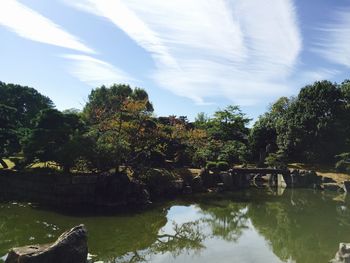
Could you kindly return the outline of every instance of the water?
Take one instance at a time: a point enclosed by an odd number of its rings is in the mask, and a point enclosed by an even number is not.
[[[92,261],[115,262],[252,262],[267,262],[271,263],[286,262],[311,263],[327,262],[334,256],[340,242],[350,242],[350,202],[345,195],[307,190],[286,190],[281,196],[271,191],[251,190],[243,192],[223,195],[205,195],[187,200],[179,200],[157,205],[143,212],[104,216],[75,215],[50,211],[33,207],[27,204],[9,203],[0,203],[0,260],[7,252],[9,248],[31,244],[52,242],[65,230],[82,223],[87,226],[89,233],[89,252],[95,256]]]

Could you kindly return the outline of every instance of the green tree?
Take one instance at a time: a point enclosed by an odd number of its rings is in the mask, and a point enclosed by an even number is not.
[[[219,110],[214,113],[214,117],[209,120],[208,127],[208,132],[210,136],[214,138],[222,141],[237,140],[242,141],[246,141],[248,133],[247,125],[251,119],[247,118],[241,111],[238,106],[233,106],[231,105],[222,110]]]
[[[3,82],[0,82],[0,104],[4,105],[15,110],[2,112],[0,118],[9,120],[12,126],[6,131],[7,135],[5,136],[3,131],[3,138],[7,137],[7,155],[9,154],[13,155],[20,151],[23,146],[23,142],[30,131],[34,126],[34,120],[41,110],[53,108],[55,106],[50,99],[44,96],[34,89],[29,87],[12,84],[7,84]],[[22,145],[19,148],[18,142]],[[11,136],[10,141],[8,136]],[[2,152],[5,149],[4,146]],[[9,151],[10,147],[12,151]]]
[[[15,128],[15,121],[16,109],[2,104],[0,104],[0,163],[3,168],[8,168],[7,163],[2,159],[5,157],[9,157],[15,153],[19,151],[20,147],[18,137]]]
[[[115,167],[118,173],[120,165],[131,165],[136,163],[141,164],[135,160],[140,160],[141,153],[148,154],[155,145],[156,135],[156,126],[151,120],[151,116],[153,111],[153,107],[148,98],[147,92],[137,88],[133,89],[127,85],[115,85],[108,88],[103,86],[92,91],[89,96],[89,100],[83,111],[84,118],[90,125],[89,137],[95,142],[94,151],[94,159],[95,167],[101,170],[108,170]]]
[[[46,109],[55,107],[53,103],[48,97],[44,96],[34,89],[29,87],[12,84],[7,84],[0,81],[0,104],[15,108],[16,110],[13,121],[15,119],[18,126],[16,127],[21,128],[32,128],[33,126],[32,121],[40,111]]]
[[[38,116],[36,120],[34,129],[31,132],[24,148],[24,155],[28,164],[38,161],[43,162],[53,161],[59,164],[67,173],[73,165],[76,159],[83,155],[84,147],[87,147],[86,143],[83,139],[82,134],[84,130],[84,125],[76,114],[64,114],[54,109],[48,109],[42,111]]]
[[[290,105],[294,99],[292,98],[282,97],[269,107],[269,112],[268,112],[261,116],[257,120],[250,131],[249,138],[249,143],[251,154],[252,159],[257,161],[259,167],[265,164],[265,159],[269,154],[277,151],[277,139],[278,131],[284,128],[286,115],[289,109]]]
[[[348,129],[348,114],[346,111],[346,105],[340,88],[335,84],[328,81],[321,81],[305,87],[301,90],[298,96],[290,106],[278,129],[278,137],[277,142],[280,150],[284,151],[291,159],[299,159],[302,161],[333,162],[336,154],[341,152],[345,152],[347,147],[345,143]]]

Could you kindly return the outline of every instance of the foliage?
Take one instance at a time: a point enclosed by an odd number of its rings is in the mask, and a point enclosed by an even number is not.
[[[286,169],[287,167],[286,157],[282,151],[278,151],[277,153],[270,153],[266,158],[266,164],[270,167],[280,169]]]
[[[85,141],[83,140],[82,133],[84,127],[78,116],[73,114],[65,114],[53,109],[48,109],[42,111],[37,118],[35,126],[31,132],[24,148],[24,153],[26,157],[26,162],[30,164],[37,161],[43,162],[54,161],[63,167],[67,172],[73,166],[75,161],[82,153],[81,145],[86,145]]]
[[[0,104],[6,105],[16,109],[13,120],[19,125],[16,127],[29,128],[33,127],[32,121],[40,111],[46,109],[55,107],[53,103],[49,98],[44,96],[34,89],[29,87],[12,84],[7,84],[0,81]]]
[[[15,124],[13,123],[15,119],[16,109],[2,104],[0,104],[0,125],[1,123],[0,130],[0,164],[5,168],[9,167],[3,160],[4,157],[8,157],[15,153],[19,151],[20,148],[18,136],[15,129]]]
[[[28,87],[0,82],[0,161],[1,165],[6,168],[6,163],[2,161],[2,157],[8,157],[17,153],[21,150],[21,143],[28,134],[29,130],[33,128],[33,120],[40,111],[44,109],[52,108],[53,104],[50,99],[42,95],[34,89]]]
[[[137,88],[133,90],[127,85],[114,85],[109,88],[103,86],[92,91],[89,97],[89,100],[83,111],[83,115],[90,127],[88,136],[94,143],[92,155],[96,157],[91,159],[98,170],[108,170],[115,167],[118,171],[121,164],[130,165],[138,165],[142,166],[156,146],[157,136],[158,131],[155,124],[150,117],[153,110],[152,104],[149,102],[147,93],[143,90]]]
[[[164,169],[150,169],[143,175],[142,175],[140,179],[147,185],[150,191],[151,195],[156,196],[162,196],[171,194],[173,191],[173,181],[176,179],[174,175],[170,172]]]
[[[260,162],[268,155],[280,151],[289,161],[333,163],[335,155],[348,150],[350,146],[349,141],[350,121],[349,117],[350,111],[348,96],[349,82],[345,82],[340,85],[326,81],[320,81],[304,87],[296,98],[282,98],[272,105],[269,112],[263,115],[255,124],[250,134],[250,145],[254,159]],[[275,155],[271,155],[269,162],[274,159]]]
[[[211,161],[207,162],[206,167],[207,170],[211,170],[211,171],[216,169],[217,167],[217,163],[215,162],[209,162]]]
[[[321,162],[334,164],[336,155],[350,151],[350,81],[346,80],[340,84],[324,81],[318,81],[301,89],[298,95],[292,98],[282,97],[269,107],[269,111],[260,116],[251,128],[247,128],[250,121],[238,106],[231,105],[217,111],[211,116],[200,112],[193,123],[184,116],[154,117],[153,106],[145,90],[138,88],[132,88],[128,85],[115,84],[109,87],[103,86],[92,90],[83,111],[69,109],[62,112],[53,109],[54,105],[51,100],[32,88],[0,82],[0,163],[4,168],[7,164],[1,160],[6,157],[24,155],[24,163],[29,164],[37,162],[54,162],[66,170],[83,171],[115,171],[128,170],[136,177],[144,175],[150,168],[189,167],[204,167],[211,163],[225,162],[229,167],[238,164],[245,164],[253,160],[260,166],[285,167],[287,162]],[[344,159],[339,159],[338,169],[344,169]]]

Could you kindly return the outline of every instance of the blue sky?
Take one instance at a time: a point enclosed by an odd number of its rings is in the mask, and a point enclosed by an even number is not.
[[[59,109],[82,108],[92,88],[105,84],[126,83],[146,89],[149,94],[157,115],[186,115],[192,120],[199,111],[209,114],[230,104],[238,104],[248,116],[254,118],[266,111],[268,105],[279,97],[296,95],[301,87],[317,80],[327,79],[338,82],[350,77],[350,0],[179,0],[173,1],[155,0],[0,0],[0,81],[32,86],[51,98]]]

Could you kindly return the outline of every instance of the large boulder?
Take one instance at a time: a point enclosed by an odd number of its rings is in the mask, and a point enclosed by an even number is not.
[[[318,174],[314,171],[297,170],[293,170],[290,175],[291,175],[291,180],[292,184],[294,187],[307,188],[315,188],[313,189],[320,188],[322,181],[322,177],[317,175]]]
[[[57,240],[57,241],[51,244],[41,245],[34,245],[16,248],[13,248],[9,253],[5,262],[6,263],[86,263],[87,259],[88,252],[87,237],[87,231],[84,225],[80,225],[62,234]]]

